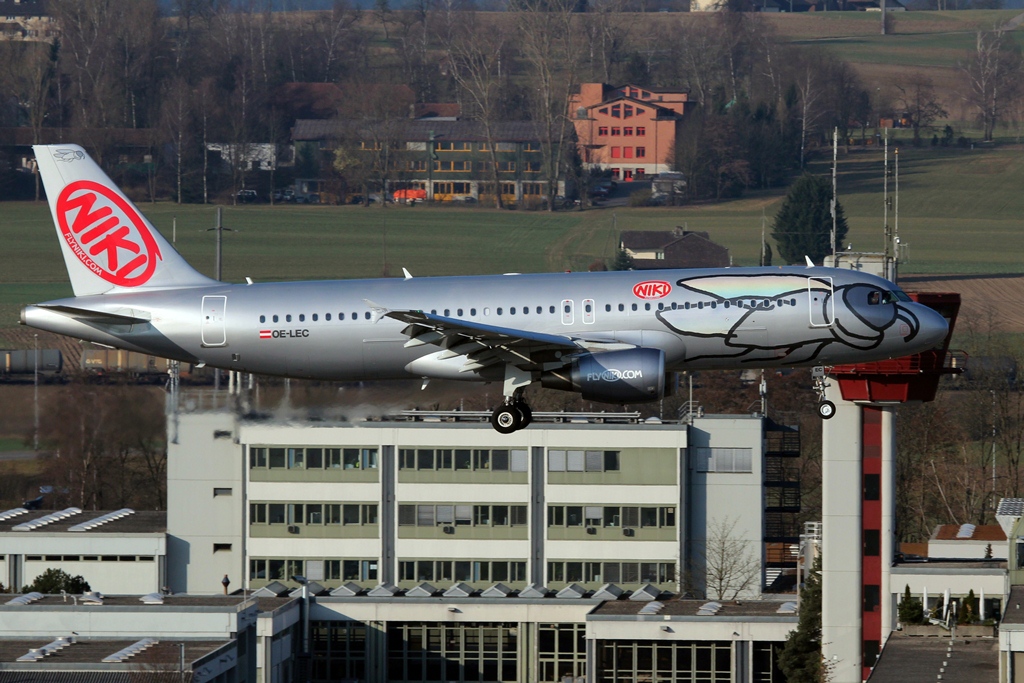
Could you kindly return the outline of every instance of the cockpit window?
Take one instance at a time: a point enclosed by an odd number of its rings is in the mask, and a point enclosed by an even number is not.
[[[905,293],[900,290],[893,290],[891,291],[873,291],[869,293],[867,302],[869,305],[892,304],[898,301],[912,301]]]

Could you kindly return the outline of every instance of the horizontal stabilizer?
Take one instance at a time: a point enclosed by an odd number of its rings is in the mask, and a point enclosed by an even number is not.
[[[87,323],[113,325],[127,325],[144,324],[150,321],[149,314],[135,311],[128,314],[104,311],[99,311],[62,305],[54,305],[40,304],[35,307],[57,312]]]

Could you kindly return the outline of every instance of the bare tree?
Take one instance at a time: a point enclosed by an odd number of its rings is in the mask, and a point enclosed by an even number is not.
[[[968,102],[978,110],[978,116],[982,124],[984,140],[992,141],[995,127],[1002,117],[1009,103],[1019,96],[1024,80],[1024,61],[1006,27],[997,27],[991,31],[979,31],[976,35],[975,48],[967,62],[961,65],[961,69],[968,79],[970,87]]]
[[[912,73],[905,84],[896,86],[899,95],[898,100],[905,113],[910,117],[913,134],[914,145],[920,144],[922,128],[927,130],[935,120],[947,115],[946,111],[941,105],[937,97],[932,80],[928,77],[920,73]]]
[[[572,140],[574,129],[567,117],[570,96],[577,82],[583,44],[582,33],[576,12],[577,0],[523,0],[514,10],[521,50],[527,66],[527,76],[531,79],[533,111],[540,131],[545,176],[548,182],[548,209],[554,211],[559,178],[566,167],[570,151],[567,147]]]
[[[17,104],[18,114],[26,119],[32,130],[33,144],[41,143],[41,133],[49,111],[50,89],[56,76],[59,45],[33,42],[0,41],[0,93],[12,98]],[[35,200],[40,200],[39,177],[36,173]]]
[[[453,27],[447,48],[451,72],[465,99],[469,116],[479,121],[483,129],[489,155],[489,183],[495,188],[494,195],[496,208],[504,208],[499,179],[499,167],[496,145],[496,129],[502,108],[501,96],[502,64],[507,61],[505,39],[500,35],[485,38],[476,21],[476,13],[467,15],[467,23]]]
[[[708,533],[702,554],[703,570],[697,572],[703,575],[707,597],[719,600],[735,600],[738,596],[757,589],[761,571],[761,564],[756,549],[757,543],[739,538],[736,529],[739,519],[726,518],[713,521],[708,526]]]

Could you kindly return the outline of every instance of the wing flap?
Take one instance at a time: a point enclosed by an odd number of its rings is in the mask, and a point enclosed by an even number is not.
[[[144,324],[150,322],[150,317],[148,313],[127,309],[122,309],[118,311],[100,311],[63,305],[36,304],[37,307],[59,313],[86,323],[112,325],[129,325]]]

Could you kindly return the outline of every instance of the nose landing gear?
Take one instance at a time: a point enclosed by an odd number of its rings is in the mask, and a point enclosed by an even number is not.
[[[825,398],[826,389],[831,386],[827,381],[827,372],[825,366],[816,366],[812,368],[813,389],[817,393],[818,399],[817,411],[822,419],[830,419],[836,414],[836,408],[835,404]]]

